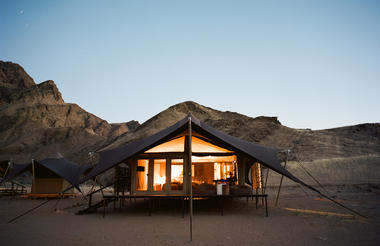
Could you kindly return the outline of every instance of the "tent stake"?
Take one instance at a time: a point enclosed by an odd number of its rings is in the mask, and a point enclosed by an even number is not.
[[[278,204],[278,201],[280,194],[281,189],[284,175],[282,175],[280,181],[278,192],[276,197],[275,206],[279,205]],[[285,161],[284,168],[285,170],[288,160],[288,158],[290,150],[287,150],[286,160]]]

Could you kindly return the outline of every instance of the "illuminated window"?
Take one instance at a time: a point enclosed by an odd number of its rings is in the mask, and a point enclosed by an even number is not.
[[[205,141],[201,139],[196,137],[192,137],[192,152],[196,152],[213,153],[220,153],[233,152],[231,151],[218,146]]]
[[[236,177],[236,155],[230,156],[208,156],[202,157],[192,156],[192,177],[193,183],[200,184],[207,184],[214,185],[216,181],[220,181],[236,183],[237,178]]]
[[[213,163],[209,162],[205,163],[193,163],[192,168],[193,175],[192,176],[193,183],[200,184],[209,184],[213,185],[214,173],[214,168]]]
[[[171,162],[171,190],[183,190],[183,178],[184,170],[183,159],[172,159]]]
[[[163,191],[166,184],[166,160],[164,159],[155,159],[154,162],[154,171],[153,190],[156,191]]]
[[[148,182],[149,164],[149,160],[139,160],[137,161],[136,178],[136,190],[139,191],[147,191],[148,189]]]
[[[231,179],[236,177],[235,168],[235,162],[215,162],[214,165],[214,179],[217,180],[226,180]]]
[[[158,153],[163,152],[161,153],[168,152],[184,152],[184,141],[185,137],[180,137],[175,139],[164,143],[156,146],[146,151],[145,153]]]
[[[176,152],[184,152],[185,138],[186,137],[179,137],[174,139],[156,146],[146,151],[145,153],[155,153]],[[225,152],[231,153],[232,151],[223,148],[208,142],[196,137],[192,137],[192,152],[214,153],[227,153]]]

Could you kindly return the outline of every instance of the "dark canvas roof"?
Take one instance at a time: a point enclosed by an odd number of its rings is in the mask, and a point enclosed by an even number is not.
[[[2,181],[1,183],[7,182],[15,178],[24,172],[25,172],[32,169],[28,167],[32,166],[31,165],[31,163],[27,163],[23,164],[14,164],[13,163],[12,168],[9,169],[8,172],[5,177]]]
[[[81,183],[98,175],[137,154],[145,151],[156,145],[164,142],[187,129],[189,119],[191,119],[193,130],[210,138],[215,139],[257,160],[267,167],[299,183],[303,183],[289,172],[281,166],[280,162],[277,157],[277,149],[266,147],[251,143],[231,136],[221,132],[207,125],[191,115],[190,115],[171,126],[149,137],[121,146],[117,148],[100,152],[100,158],[99,162],[91,172],[87,176],[80,180]]]
[[[39,164],[43,167],[48,169],[59,176],[66,180],[75,187],[79,190],[79,188],[77,185],[81,175],[91,167],[88,165],[79,165],[68,160],[64,158],[60,156],[50,158],[46,158],[40,161],[34,161],[37,169]],[[30,162],[25,164],[13,164],[13,166],[10,170],[8,174],[3,181],[4,182],[9,181],[26,171],[32,171],[32,163]]]
[[[0,161],[0,178],[2,178],[6,173],[7,172],[10,161],[11,160],[2,160],[4,161]]]
[[[63,178],[73,185],[76,186],[76,184],[80,178],[80,176],[90,168],[90,166],[88,165],[79,165],[68,160],[64,158],[47,158],[40,161],[37,161],[38,164],[45,167],[56,174]],[[75,188],[79,189],[79,186]]]
[[[303,182],[291,174],[291,173],[281,166],[280,162],[277,157],[278,150],[272,148],[266,147],[239,139],[221,132],[205,124],[193,116],[190,115],[171,126],[147,138],[124,145],[117,148],[100,152],[100,161],[90,173],[79,181],[79,184],[100,174],[128,159],[137,154],[145,151],[157,145],[169,140],[177,135],[187,129],[189,120],[191,119],[192,127],[194,131],[204,135],[207,137],[225,145],[229,146],[238,151],[242,152],[256,160],[267,167],[312,190],[318,193],[322,196],[347,209],[361,216],[364,216],[345,206],[326,195],[325,195],[315,188]]]

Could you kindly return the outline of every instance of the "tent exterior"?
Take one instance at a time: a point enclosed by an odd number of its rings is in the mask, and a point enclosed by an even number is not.
[[[53,171],[49,168],[43,165],[38,162],[34,162],[34,167],[32,165],[32,175],[34,173],[34,177],[32,183],[31,194],[54,194],[62,192],[64,190],[66,190],[66,193],[75,193],[74,189],[67,180],[60,175]]]
[[[229,184],[230,192],[248,192],[243,186],[251,181],[255,189],[260,188],[260,165],[273,170],[297,182],[303,183],[282,167],[277,156],[278,151],[273,148],[265,147],[236,138],[221,132],[205,124],[192,115],[189,115],[177,123],[147,138],[127,144],[117,148],[100,152],[100,161],[90,173],[78,182],[81,183],[123,163],[129,166],[131,179],[130,188],[131,194],[158,195],[168,195],[179,194],[188,195],[191,191],[196,194],[217,194],[217,183]],[[251,174],[255,174],[259,179],[249,179],[247,174],[251,168]]]
[[[79,165],[69,161],[60,156],[53,158],[47,158],[40,161],[34,161],[24,164],[13,164],[8,173],[5,177],[2,183],[12,180],[23,173],[28,172],[32,174],[32,181],[31,194],[55,194],[64,191],[67,193],[74,193],[74,186],[79,190],[79,187],[75,185],[83,173],[89,170],[90,166]]]
[[[8,170],[8,168],[10,161],[8,160],[3,160],[5,161],[0,161],[0,178],[6,177],[5,176]]]
[[[31,162],[29,163],[21,164],[17,164],[15,163],[9,164],[9,167],[3,178],[3,179],[0,183],[3,184],[3,183],[11,181],[23,173],[28,171],[32,169],[30,168]]]
[[[3,160],[5,161],[0,161],[0,196],[5,195],[12,195],[10,196],[23,194],[27,193],[26,186],[17,182],[16,183],[13,179],[11,182],[4,182],[2,181],[6,181],[5,178],[10,170],[10,165],[11,167],[12,160]]]

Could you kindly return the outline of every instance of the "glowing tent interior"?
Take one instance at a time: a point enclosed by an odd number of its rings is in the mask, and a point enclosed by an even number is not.
[[[89,174],[80,180],[78,184],[95,177],[100,174],[123,163],[127,165],[130,175],[130,194],[144,194],[148,195],[167,194],[189,194],[191,190],[195,194],[217,194],[216,184],[221,183],[229,184],[231,192],[252,192],[251,190],[234,188],[243,188],[246,183],[252,183],[254,189],[261,188],[261,167],[269,168],[297,182],[301,182],[281,166],[280,162],[277,157],[277,150],[272,148],[260,146],[231,136],[216,130],[200,121],[190,114],[175,124],[147,138],[124,145],[117,148],[100,152],[100,161]],[[248,172],[252,175],[249,179]]]

